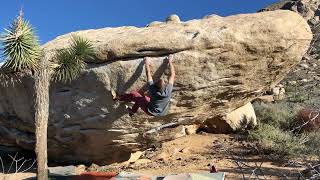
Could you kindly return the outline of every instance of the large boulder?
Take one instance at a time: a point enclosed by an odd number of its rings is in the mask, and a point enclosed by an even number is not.
[[[176,127],[180,134],[187,134],[183,125],[195,124],[200,125],[204,124],[215,132],[231,132],[237,128],[234,122],[232,126],[225,119],[228,114],[251,101],[271,86],[275,85],[284,78],[291,68],[299,62],[309,46],[312,36],[309,26],[301,16],[293,12],[287,11],[275,11],[252,14],[245,14],[226,17],[208,16],[203,19],[177,23],[164,23],[145,28],[129,27],[109,28],[81,31],[61,36],[43,46],[48,59],[54,60],[54,55],[57,50],[68,46],[71,35],[76,34],[92,41],[97,51],[97,58],[88,60],[88,67],[79,79],[67,84],[53,83],[50,90],[50,113],[48,129],[48,147],[49,159],[68,162],[91,162],[103,164],[128,160],[132,151],[144,149],[155,143],[169,139],[170,128]],[[34,94],[32,90],[33,82],[32,78],[25,76],[19,84],[2,86],[0,90],[0,109],[1,113],[0,122],[0,144],[19,147],[32,150],[34,146],[34,124],[32,104]],[[121,94],[138,88],[143,94],[146,89],[146,79],[142,57],[147,56],[152,56],[152,64],[155,79],[167,75],[167,62],[163,60],[164,56],[173,53],[177,76],[169,115],[164,117],[149,117],[141,112],[132,118],[127,115],[125,104],[112,101],[110,90],[115,89]],[[170,135],[170,137],[177,137],[181,135]]]

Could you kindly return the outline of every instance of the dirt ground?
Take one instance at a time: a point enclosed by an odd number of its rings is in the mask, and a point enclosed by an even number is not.
[[[247,179],[298,179],[298,173],[304,169],[291,166],[294,165],[281,160],[277,160],[271,161],[256,154],[250,144],[235,139],[233,135],[213,134],[203,134],[195,134],[176,139],[172,141],[164,143],[161,147],[150,149],[144,152],[134,154],[131,162],[101,167],[97,168],[101,171],[119,171],[123,170],[138,173],[136,174],[161,175],[173,173],[202,172],[209,172],[213,165],[219,171],[226,173],[226,179],[243,179],[243,175]]]
[[[153,175],[162,175],[174,173],[199,172],[209,172],[213,165],[218,171],[226,172],[226,179],[243,179],[243,175],[247,179],[298,179],[298,173],[303,169],[298,167],[288,166],[289,164],[282,160],[277,160],[271,161],[256,154],[249,143],[236,140],[234,135],[212,134],[195,134],[176,139],[162,144],[162,146],[149,149],[144,152],[138,152],[134,153],[129,161],[124,163],[104,166],[91,165],[89,168],[82,165],[77,166],[77,172],[90,171],[113,171],[122,172],[120,171],[133,172],[138,174]],[[4,176],[0,174],[0,180],[19,180],[36,176],[34,173],[19,173]]]
[[[30,178],[35,177],[35,173],[21,173],[9,174],[5,175],[0,173],[0,180],[21,180]]]

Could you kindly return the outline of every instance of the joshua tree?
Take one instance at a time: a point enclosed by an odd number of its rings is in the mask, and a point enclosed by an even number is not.
[[[77,36],[72,36],[71,43],[69,47],[56,52],[55,58],[49,60],[46,55],[42,51],[38,39],[35,35],[33,29],[29,23],[23,19],[23,15],[21,11],[20,14],[13,22],[1,37],[5,62],[1,68],[1,74],[7,77],[23,72],[30,72],[34,78],[35,82],[34,84],[35,96],[34,106],[35,114],[34,113],[36,141],[35,150],[37,157],[37,178],[41,180],[48,179],[47,156],[47,130],[49,110],[49,88],[51,80],[66,82],[71,81],[78,77],[78,76],[85,67],[85,59],[90,58],[94,55],[94,51],[93,47],[89,41]]]

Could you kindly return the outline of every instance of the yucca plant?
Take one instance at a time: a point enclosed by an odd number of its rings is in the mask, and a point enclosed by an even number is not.
[[[1,35],[1,39],[3,51],[4,56],[6,61],[1,68],[1,74],[7,73],[9,75],[29,70],[40,70],[39,72],[43,72],[42,70],[38,69],[39,62],[41,58],[41,54],[40,45],[35,34],[33,29],[29,23],[23,19],[23,14],[20,10],[20,15],[14,20],[8,29],[5,29],[5,32]],[[39,74],[35,72],[35,102],[34,106],[35,110],[35,115],[34,115],[36,131],[36,145],[35,149],[37,156],[38,173],[37,174],[38,179],[45,179],[48,177],[47,164],[47,127],[48,115],[46,114],[48,111],[48,103],[45,101],[49,99],[47,93],[49,87],[47,82],[43,80],[44,76],[39,76]]]
[[[8,29],[5,29],[5,33],[1,37],[4,53],[5,58],[6,56],[5,62],[2,67],[8,70],[14,71],[14,72],[18,71],[22,71],[28,69],[36,69],[38,62],[40,58],[40,47],[38,39],[34,34],[34,30],[28,21],[24,21],[22,17],[22,12],[19,17],[12,22]]]
[[[94,57],[94,51],[93,47],[89,41],[78,36],[72,36],[70,47],[57,51],[56,55],[53,62],[47,60],[41,49],[38,41],[33,29],[29,23],[23,19],[22,11],[19,15],[1,37],[4,55],[6,61],[1,68],[1,73],[6,73],[9,75],[19,72],[23,72],[27,70],[32,70],[35,82],[34,86],[35,96],[34,108],[36,113],[34,115],[36,131],[35,129],[36,140],[35,151],[37,155],[37,179],[42,180],[48,180],[47,155],[47,131],[49,111],[49,89],[51,80],[66,82],[69,82],[77,78],[81,72],[85,67],[85,59]]]
[[[93,46],[89,41],[79,36],[72,35],[70,47],[63,49],[57,51],[55,60],[56,62],[57,63],[52,65],[54,71],[53,78],[56,81],[60,81],[64,82],[71,81],[77,78],[80,73],[84,68],[86,63],[85,62],[86,59],[91,59],[93,58],[95,54]]]

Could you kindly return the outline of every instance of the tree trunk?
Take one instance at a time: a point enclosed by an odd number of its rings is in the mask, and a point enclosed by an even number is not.
[[[47,153],[47,131],[49,111],[49,83],[50,85],[49,71],[45,65],[43,65],[47,62],[41,62],[39,69],[36,73],[35,78],[35,113],[36,141],[36,145],[35,150],[37,157],[37,180],[48,180]],[[44,59],[40,61],[45,61]]]

